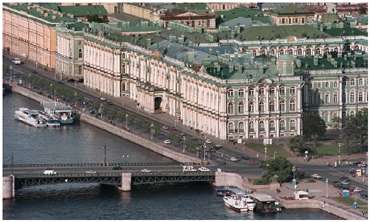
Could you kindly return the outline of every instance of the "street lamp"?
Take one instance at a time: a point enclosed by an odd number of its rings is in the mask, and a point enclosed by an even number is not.
[[[264,150],[264,159],[266,162],[267,158],[267,147],[265,145]]]
[[[106,153],[106,149],[107,151],[106,143],[104,146],[104,166],[107,166]]]
[[[338,165],[342,164],[341,163],[341,148],[342,144],[340,143],[338,143]]]
[[[125,121],[127,131],[129,129],[128,126],[128,116],[129,116],[126,112],[125,117]]]
[[[182,152],[185,153],[186,149],[186,142],[185,144],[186,139],[185,134],[182,139],[183,139],[183,148]]]
[[[296,191],[296,180],[295,176],[296,168],[295,166],[292,167],[293,179],[294,191]]]
[[[326,181],[326,198],[328,198],[328,183],[329,181],[327,177],[325,183]]]
[[[153,140],[154,132],[154,126],[153,121],[150,125],[150,139]]]

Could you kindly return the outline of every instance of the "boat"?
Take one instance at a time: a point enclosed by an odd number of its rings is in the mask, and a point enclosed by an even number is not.
[[[59,120],[54,117],[53,117],[42,111],[39,111],[39,114],[41,118],[45,120],[48,127],[59,127],[61,125]]]
[[[262,193],[254,193],[250,195],[250,198],[254,200],[256,204],[256,209],[255,207],[256,212],[265,213],[277,213],[282,211],[282,207],[280,203],[273,198],[272,196]]]
[[[223,198],[225,206],[226,206],[233,210],[237,212],[241,212],[254,211],[256,204],[248,195],[232,195],[230,196],[224,196]]]
[[[75,114],[70,106],[64,104],[59,102],[43,102],[42,104],[46,113],[54,119],[58,120],[59,121],[61,125],[69,125],[74,123],[75,121]]]
[[[226,186],[224,187],[218,187],[216,190],[217,197],[218,196],[223,196],[227,195],[225,196],[238,195],[245,195],[249,192],[246,192],[242,190],[237,187],[231,186]]]
[[[38,111],[36,110],[31,110],[27,108],[23,108],[23,107],[15,111],[15,118],[18,120],[27,124],[38,128],[47,127],[46,121],[42,118],[40,116]]]

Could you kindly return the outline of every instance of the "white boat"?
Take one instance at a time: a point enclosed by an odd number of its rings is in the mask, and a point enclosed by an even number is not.
[[[61,125],[66,125],[73,124],[75,120],[75,116],[73,111],[71,107],[62,103],[58,102],[43,102],[42,104],[44,108],[44,110],[47,114],[55,119],[59,120],[59,121]]]
[[[42,118],[39,116],[39,112],[36,110],[31,110],[27,108],[19,108],[19,109],[15,111],[15,118],[18,120],[23,122],[27,124],[38,128],[45,127],[47,126],[46,121]]]
[[[256,205],[256,203],[247,195],[233,195],[229,196],[224,196],[223,199],[226,206],[237,212],[242,212],[253,211]]]
[[[61,125],[60,121],[56,118],[52,116],[51,116],[46,113],[42,111],[39,111],[39,114],[41,118],[45,120],[48,127],[59,127]]]

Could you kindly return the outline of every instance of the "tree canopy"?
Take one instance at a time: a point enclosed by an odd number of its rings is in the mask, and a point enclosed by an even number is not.
[[[305,139],[314,139],[322,137],[326,132],[326,125],[324,121],[319,115],[317,112],[305,112],[303,116],[303,134]]]

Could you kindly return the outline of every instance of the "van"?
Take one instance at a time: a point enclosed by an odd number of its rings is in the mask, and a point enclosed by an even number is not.
[[[56,172],[53,170],[44,170],[43,173],[45,175],[56,175]]]

